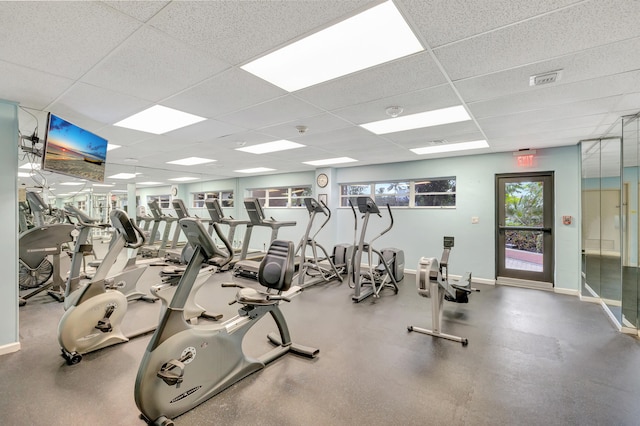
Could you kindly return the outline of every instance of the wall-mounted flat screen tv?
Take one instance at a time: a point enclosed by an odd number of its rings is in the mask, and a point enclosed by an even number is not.
[[[108,141],[100,136],[79,127],[49,112],[47,129],[42,159],[42,169],[53,172],[97,182],[104,182],[106,158]]]

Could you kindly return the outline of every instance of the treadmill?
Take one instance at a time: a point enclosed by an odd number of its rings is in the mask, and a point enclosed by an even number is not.
[[[164,257],[167,247],[170,231],[175,222],[177,227],[178,218],[163,214],[157,200],[154,200],[148,203],[149,208],[153,217],[152,221],[153,224],[148,244],[140,248],[140,253],[142,257],[151,258],[159,258]],[[161,241],[157,242],[156,237],[161,222],[164,223],[164,228]]]
[[[276,221],[274,218],[266,219],[264,212],[257,198],[244,199],[244,203],[250,222],[247,226],[240,256],[240,260],[235,264],[233,274],[235,276],[240,276],[248,278],[257,279],[258,272],[260,261],[265,255],[261,252],[256,256],[248,257],[249,243],[253,227],[259,226],[271,228],[271,235],[269,245],[276,239],[279,229],[284,226],[296,226],[296,221]]]
[[[188,244],[178,244],[179,237],[182,231],[180,226],[177,226],[174,233],[173,241],[170,247],[166,250],[165,255],[166,260],[171,262],[183,264],[188,263],[189,255],[193,252],[188,248]],[[178,221],[186,217],[191,217],[183,200],[182,199],[174,198],[171,203],[176,213],[177,219]],[[205,225],[209,221],[195,217]]]
[[[248,225],[251,223],[249,220],[235,219],[231,216],[225,217],[218,199],[214,198],[207,198],[205,201],[205,206],[211,218],[209,229],[210,235],[213,235],[213,223],[220,223],[229,226],[227,237],[232,246],[235,246],[234,240],[236,228],[241,225]],[[239,254],[240,250],[234,248],[234,253]]]

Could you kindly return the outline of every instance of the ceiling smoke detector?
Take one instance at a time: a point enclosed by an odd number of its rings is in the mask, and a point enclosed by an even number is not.
[[[399,106],[391,106],[386,108],[386,114],[393,118],[395,118],[399,116],[403,111],[403,108]]]
[[[443,145],[447,143],[447,141],[443,139],[441,140],[433,140],[428,142],[427,144],[433,146],[439,145]]]
[[[530,76],[529,83],[530,86],[536,86],[553,83],[557,82],[561,78],[562,70],[557,70],[535,75]]]
[[[303,125],[297,125],[296,128],[299,134],[302,135],[306,134],[308,127]]]

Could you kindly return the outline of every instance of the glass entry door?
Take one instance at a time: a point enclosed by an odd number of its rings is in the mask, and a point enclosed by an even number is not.
[[[508,278],[546,283],[548,287],[553,287],[553,172],[540,173],[496,175],[497,226],[496,251],[498,283],[503,278]]]

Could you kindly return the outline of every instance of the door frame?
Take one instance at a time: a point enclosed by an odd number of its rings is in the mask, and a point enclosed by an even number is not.
[[[540,283],[547,283],[553,288],[555,267],[554,257],[554,213],[554,171],[546,171],[542,172],[530,172],[495,174],[495,267],[496,281],[506,282],[510,280],[525,281]],[[505,227],[501,222],[501,213],[504,209],[504,198],[500,196],[504,179],[516,181],[544,181],[543,194],[544,203],[543,210],[543,226],[532,230],[540,229],[543,233],[543,272],[507,269],[505,265],[505,249],[504,236],[509,227]],[[507,280],[498,280],[503,277]]]

